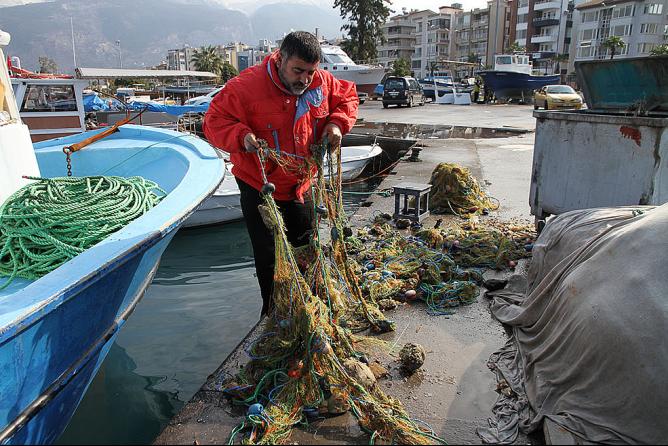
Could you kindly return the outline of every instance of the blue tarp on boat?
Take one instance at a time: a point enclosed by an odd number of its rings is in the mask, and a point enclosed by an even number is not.
[[[207,111],[209,106],[208,104],[204,105],[193,106],[185,105],[181,106],[173,105],[165,105],[153,102],[133,102],[129,104],[134,110],[141,110],[147,107],[147,111],[156,112],[162,112],[176,116],[180,116],[188,112],[195,113],[203,113]]]

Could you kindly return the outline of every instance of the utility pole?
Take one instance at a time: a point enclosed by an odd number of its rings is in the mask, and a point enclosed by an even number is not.
[[[118,47],[119,53],[119,68],[121,69],[123,68],[122,63],[122,55],[121,42],[120,40],[116,40],[116,42],[115,42]]]

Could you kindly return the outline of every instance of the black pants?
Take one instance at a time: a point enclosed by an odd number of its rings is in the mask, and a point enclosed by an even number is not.
[[[273,233],[265,226],[258,210],[258,205],[263,204],[262,194],[251,186],[236,178],[240,191],[240,203],[254,252],[256,271],[263,301],[262,311],[261,315],[265,315],[271,310],[272,304],[273,278],[275,254]],[[276,201],[286,225],[288,239],[293,246],[302,246],[308,244],[312,228],[312,212],[310,203],[303,204],[293,201]]]

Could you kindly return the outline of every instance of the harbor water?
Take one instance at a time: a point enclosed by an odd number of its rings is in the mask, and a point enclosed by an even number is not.
[[[257,322],[261,307],[260,293],[255,274],[252,249],[244,221],[224,225],[179,231],[165,252],[156,275],[145,296],[120,333],[58,444],[150,444],[167,423],[195,393]],[[354,193],[344,195],[344,207],[351,214],[367,196],[364,192],[376,189],[379,179],[348,186],[347,190]]]

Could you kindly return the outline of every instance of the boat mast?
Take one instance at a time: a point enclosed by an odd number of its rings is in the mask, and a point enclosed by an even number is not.
[[[72,48],[73,54],[73,58],[74,68],[75,70],[77,66],[76,57],[75,44],[73,26],[73,19],[74,18],[70,17],[71,29]]]

